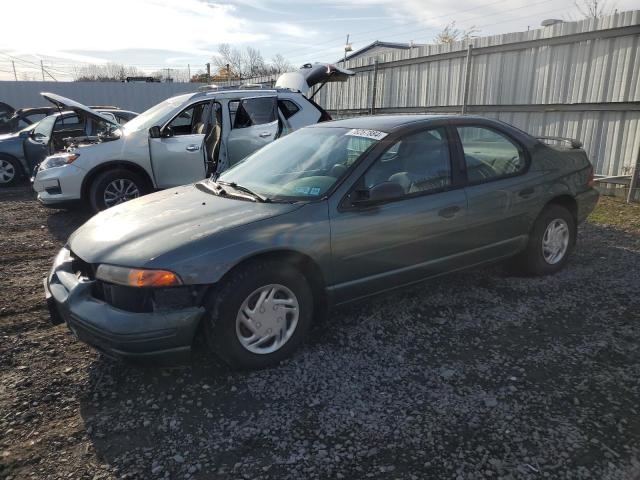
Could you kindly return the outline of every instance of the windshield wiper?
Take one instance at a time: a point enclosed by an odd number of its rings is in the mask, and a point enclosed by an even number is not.
[[[232,187],[234,189],[240,191],[249,195],[259,202],[264,203],[270,203],[271,199],[263,196],[255,192],[244,186],[240,185],[234,182],[229,182],[219,181],[218,184]]]
[[[227,195],[227,191],[221,186],[215,182],[213,181],[208,181],[210,182],[206,182],[196,183],[196,187],[199,187],[204,188],[219,196],[223,196]]]

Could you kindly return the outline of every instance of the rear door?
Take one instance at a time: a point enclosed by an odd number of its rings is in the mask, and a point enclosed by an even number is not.
[[[231,130],[227,138],[227,153],[230,167],[277,138],[279,129],[277,101],[277,96],[270,96],[248,97],[229,101],[228,107],[231,124]]]
[[[459,140],[459,147],[463,154],[467,180],[466,192],[468,200],[468,224],[467,235],[471,243],[471,247],[484,257],[489,256],[497,257],[510,254],[522,246],[528,232],[531,212],[536,211],[533,207],[541,193],[539,184],[535,181],[536,173],[527,173],[529,161],[526,149],[512,136],[494,126],[467,124],[457,124],[454,128]]]
[[[149,138],[150,151],[152,166],[158,188],[166,188],[191,183],[205,178],[205,151],[203,147],[206,130],[209,120],[210,100],[189,105],[178,114],[162,129],[162,136],[158,138]]]

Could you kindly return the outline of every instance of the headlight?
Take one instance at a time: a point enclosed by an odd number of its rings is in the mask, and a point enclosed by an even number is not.
[[[39,170],[45,170],[51,168],[63,166],[71,163],[75,161],[81,154],[75,153],[63,153],[51,156],[45,159],[40,165]]]
[[[54,259],[53,268],[55,268],[64,263],[70,260],[70,251],[67,247],[63,247]]]
[[[96,274],[96,278],[103,281],[131,287],[169,287],[182,285],[182,281],[178,275],[173,272],[162,270],[138,269],[102,264],[97,268]]]

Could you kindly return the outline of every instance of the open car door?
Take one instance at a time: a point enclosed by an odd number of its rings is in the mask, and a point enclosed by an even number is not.
[[[14,114],[15,109],[6,103],[0,102],[0,134],[10,133],[14,131],[12,118]]]
[[[287,88],[300,91],[303,95],[308,96],[309,91],[313,86],[318,85],[318,90],[327,83],[336,82],[343,82],[347,81],[349,77],[355,75],[353,71],[330,64],[320,63],[309,64],[302,65],[298,71],[286,73],[280,76],[276,83],[276,88]]]

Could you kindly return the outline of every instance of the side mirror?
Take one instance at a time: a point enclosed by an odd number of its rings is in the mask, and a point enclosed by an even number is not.
[[[175,136],[174,135],[174,131],[172,127],[168,126],[167,126],[161,131],[162,136],[167,138]]]
[[[153,126],[149,128],[149,137],[152,138],[159,138],[161,137],[161,133],[160,128],[159,126]]]
[[[19,138],[29,138],[32,134],[32,130],[28,131],[23,131],[19,132]]]
[[[399,183],[390,181],[386,181],[376,185],[367,190],[356,190],[353,197],[352,195],[351,203],[356,206],[367,206],[394,199],[401,197],[405,194],[404,188]]]

